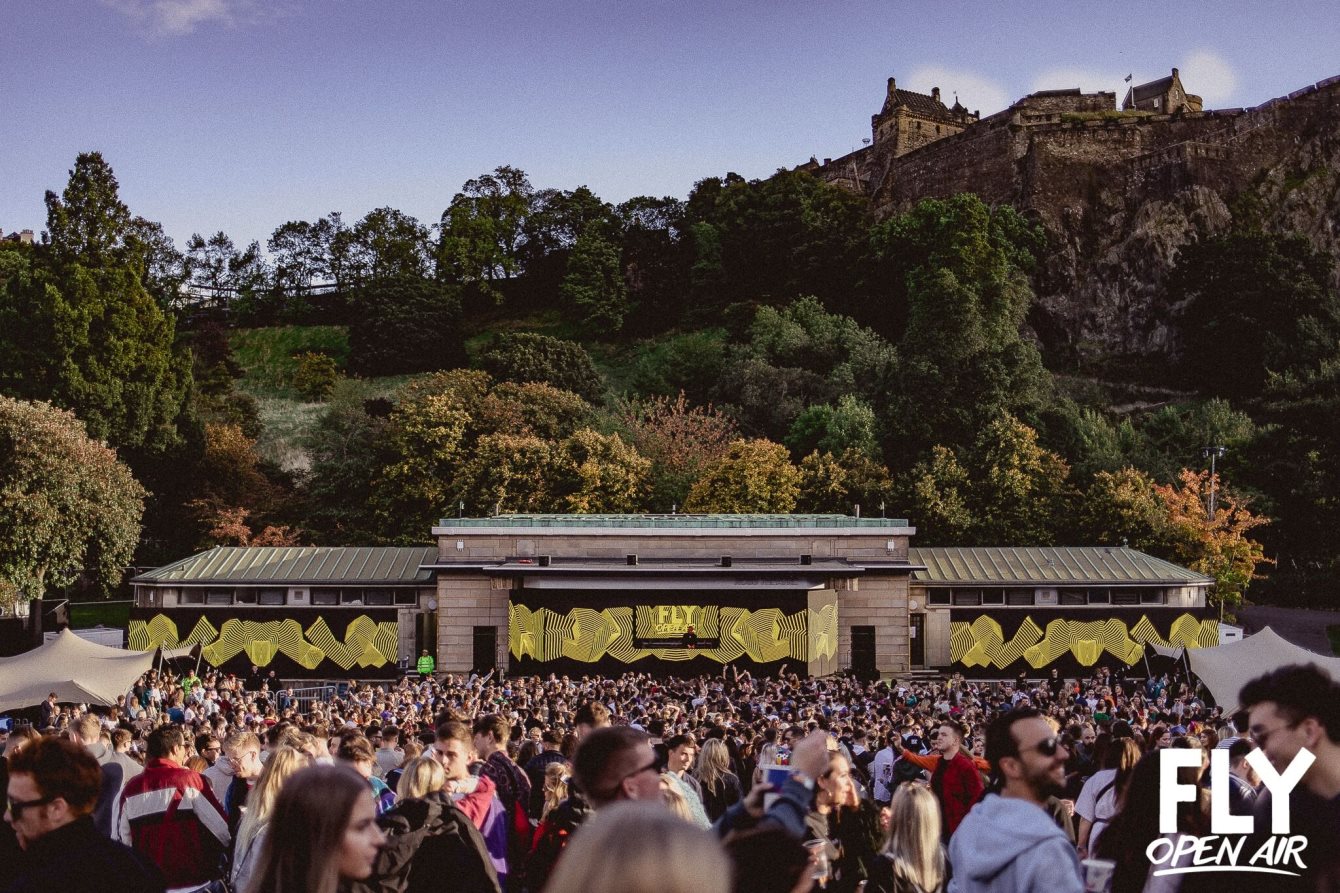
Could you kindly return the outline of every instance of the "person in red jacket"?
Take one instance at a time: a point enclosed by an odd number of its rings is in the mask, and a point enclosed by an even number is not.
[[[933,745],[941,757],[932,774],[931,787],[941,805],[942,835],[946,842],[982,794],[984,786],[973,760],[961,749],[966,732],[962,725],[955,721],[947,720],[939,726],[933,737]]]
[[[119,805],[118,838],[157,866],[162,873],[169,889],[196,889],[222,877],[222,856],[230,842],[227,819],[207,780],[199,773],[183,767],[187,755],[186,740],[181,727],[164,724],[150,732],[147,744],[148,762],[143,772],[127,783],[122,792]]]

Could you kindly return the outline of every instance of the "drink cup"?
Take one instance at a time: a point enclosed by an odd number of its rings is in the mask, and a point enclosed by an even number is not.
[[[790,777],[792,769],[788,766],[769,765],[764,767],[764,780],[775,789],[780,791]]]
[[[1115,862],[1111,860],[1091,858],[1083,860],[1081,864],[1083,873],[1085,893],[1110,893],[1112,885]]]

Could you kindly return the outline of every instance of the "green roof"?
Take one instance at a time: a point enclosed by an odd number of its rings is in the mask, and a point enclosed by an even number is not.
[[[914,565],[924,565],[926,569],[914,572],[912,581],[936,584],[1029,584],[1046,585],[1069,584],[1106,584],[1191,585],[1213,583],[1212,578],[1127,547],[999,547],[957,548],[909,548],[909,562]]]
[[[229,584],[300,583],[427,584],[433,581],[433,572],[422,567],[436,561],[437,549],[430,547],[217,547],[135,577],[132,582],[140,583]]]
[[[764,529],[833,528],[872,529],[908,527],[906,519],[857,517],[832,514],[510,514],[486,518],[442,518],[439,527],[462,528],[559,528],[582,527],[619,528]]]

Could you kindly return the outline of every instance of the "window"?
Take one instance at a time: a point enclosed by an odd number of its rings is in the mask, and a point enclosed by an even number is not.
[[[345,605],[362,606],[364,603],[362,590],[353,589],[340,590],[339,603]]]
[[[236,603],[254,605],[257,603],[258,591],[254,589],[239,589],[236,593]]]
[[[315,606],[333,606],[339,604],[339,591],[335,589],[313,589],[311,592],[311,604]]]
[[[1097,589],[1095,590],[1090,590],[1088,596],[1088,604],[1111,604],[1111,591],[1107,589]]]
[[[1081,606],[1088,604],[1087,591],[1080,589],[1066,589],[1059,591],[1059,601],[1062,606]]]
[[[1146,590],[1141,593],[1140,599],[1140,603],[1146,605],[1158,605],[1165,604],[1166,599],[1164,590]]]
[[[1122,606],[1139,605],[1141,602],[1141,597],[1139,592],[1134,590],[1116,590],[1111,593],[1112,604]]]
[[[980,590],[959,590],[953,590],[953,604],[956,606],[980,606],[982,603],[982,594]]]
[[[285,604],[287,593],[285,589],[259,589],[257,600],[259,604],[263,606],[281,606]]]
[[[209,605],[231,605],[233,602],[233,593],[231,589],[212,589],[206,591],[205,603]]]
[[[1003,590],[984,590],[982,594],[982,605],[1005,605],[1005,594]]]
[[[179,603],[187,605],[203,605],[206,601],[205,591],[200,589],[192,589],[186,588],[181,591],[179,598]]]
[[[396,605],[409,606],[416,606],[418,603],[418,595],[416,590],[395,590],[394,595],[394,602]]]
[[[394,600],[393,592],[388,589],[368,589],[364,591],[364,604],[368,606],[389,606],[393,604]]]
[[[1014,589],[1006,591],[1007,605],[1014,606],[1032,606],[1034,603],[1034,591],[1030,589]]]
[[[950,605],[950,592],[947,590],[929,590],[927,594],[927,604],[933,606],[946,606]]]

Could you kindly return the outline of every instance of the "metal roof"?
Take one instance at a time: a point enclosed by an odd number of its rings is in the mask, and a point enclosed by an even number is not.
[[[1175,585],[1211,584],[1213,580],[1209,577],[1127,547],[999,547],[957,548],[909,548],[909,561],[926,567],[913,574],[913,581],[937,584],[1152,584]]]
[[[436,560],[437,549],[430,547],[217,547],[134,577],[135,583],[242,584],[285,583],[378,583],[388,584],[432,583],[433,571],[422,567]]]
[[[800,528],[900,528],[909,526],[906,519],[857,517],[831,514],[508,514],[485,518],[441,518],[439,526],[447,528],[540,528],[559,527],[737,529]]]

